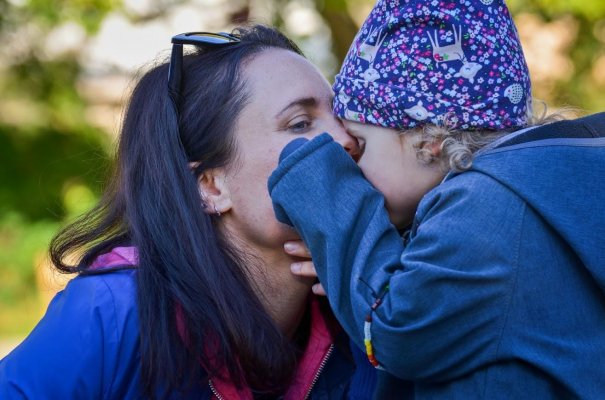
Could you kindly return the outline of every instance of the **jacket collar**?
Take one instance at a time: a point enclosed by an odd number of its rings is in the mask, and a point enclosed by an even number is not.
[[[115,247],[110,252],[102,254],[95,259],[89,267],[96,270],[116,267],[121,266],[134,266],[138,265],[138,253],[135,247],[130,246],[128,247]]]
[[[304,399],[312,389],[325,364],[331,355],[337,332],[340,328],[333,317],[324,315],[321,310],[319,300],[312,295],[309,302],[311,323],[308,341],[298,364],[292,381],[283,398],[285,400],[293,400]],[[228,399],[236,398],[244,400],[253,400],[253,395],[250,388],[237,389],[231,382],[226,373],[222,373],[223,379],[216,377],[210,382],[213,392],[221,398]]]
[[[292,382],[285,395],[284,400],[304,399],[312,388],[331,354],[336,335],[341,329],[333,316],[322,313],[319,300],[314,296],[310,296],[309,304],[310,310],[310,332],[306,346],[297,366]],[[99,269],[138,264],[138,256],[136,247],[116,247],[108,253],[103,254],[96,258],[91,265],[91,269]],[[225,399],[235,398],[245,400],[253,400],[253,394],[249,387],[239,389],[233,385],[227,374],[224,370],[220,375],[224,378],[215,377],[209,383],[215,394]],[[186,333],[186,329],[182,324],[182,319],[177,318],[177,328],[181,336]]]

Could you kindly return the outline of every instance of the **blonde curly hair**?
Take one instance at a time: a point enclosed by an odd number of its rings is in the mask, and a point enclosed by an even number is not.
[[[439,162],[444,171],[452,170],[457,172],[468,170],[472,165],[473,159],[476,152],[494,141],[512,132],[508,130],[493,131],[487,130],[454,130],[449,127],[453,124],[445,117],[442,125],[428,124],[416,129],[400,132],[408,136],[413,135],[415,140],[413,146],[416,150],[418,159],[427,164],[434,162]],[[536,114],[534,109],[528,115],[526,127],[543,125],[567,119],[573,115],[577,114],[577,109],[566,107],[549,114],[547,106],[544,102],[533,100],[542,106],[542,113]],[[440,143],[440,155],[436,156],[431,152],[431,147],[426,144]]]

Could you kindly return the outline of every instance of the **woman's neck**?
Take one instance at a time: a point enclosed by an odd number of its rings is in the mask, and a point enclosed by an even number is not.
[[[311,292],[311,286],[315,283],[315,279],[296,276],[290,272],[290,266],[295,260],[286,254],[282,247],[274,248],[260,248],[241,241],[230,235],[232,243],[246,256],[245,260],[248,264],[247,272],[251,275],[251,281],[261,302],[278,327],[287,337],[292,338],[296,332],[306,311],[308,298]]]
[[[259,290],[259,298],[272,318],[283,333],[292,339],[297,330],[308,306],[308,299],[314,279],[297,277],[290,272],[290,264],[295,261],[283,252],[276,254],[269,254],[265,252],[262,257],[264,266],[258,266],[253,273],[252,279]]]

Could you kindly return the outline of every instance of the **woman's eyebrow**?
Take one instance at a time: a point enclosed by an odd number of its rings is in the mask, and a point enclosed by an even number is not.
[[[275,118],[278,119],[286,112],[291,109],[298,106],[306,108],[314,108],[318,106],[319,102],[318,98],[312,97],[303,97],[305,98],[300,98],[293,101],[276,114]]]

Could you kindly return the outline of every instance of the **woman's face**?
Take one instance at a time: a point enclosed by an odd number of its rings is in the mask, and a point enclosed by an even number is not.
[[[279,155],[284,146],[294,139],[300,137],[311,138],[326,131],[353,155],[358,151],[357,142],[346,133],[341,123],[333,117],[331,107],[333,94],[329,83],[309,61],[292,52],[279,49],[269,49],[255,56],[243,66],[243,77],[249,96],[248,102],[236,120],[234,133],[236,141],[237,154],[232,163],[227,167],[225,180],[232,202],[232,208],[220,218],[228,227],[229,231],[251,248],[268,255],[273,250],[277,256],[283,254],[283,241],[299,238],[294,230],[276,220],[267,187],[268,177],[277,166]]]

